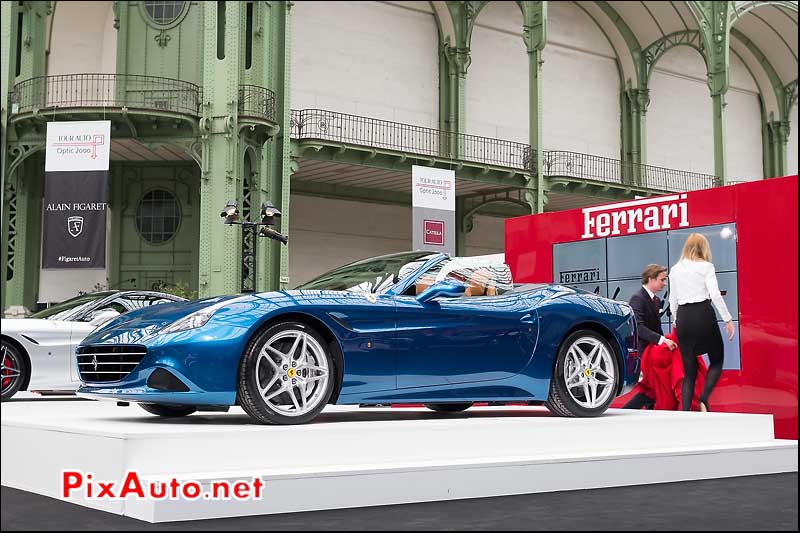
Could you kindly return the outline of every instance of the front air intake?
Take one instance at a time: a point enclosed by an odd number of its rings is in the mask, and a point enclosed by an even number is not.
[[[154,389],[170,392],[189,392],[189,387],[172,373],[162,368],[158,368],[149,376],[147,383],[148,386]]]
[[[140,363],[147,353],[146,347],[135,345],[96,345],[78,347],[77,356],[79,373],[82,381],[87,382],[115,382],[124,378]]]

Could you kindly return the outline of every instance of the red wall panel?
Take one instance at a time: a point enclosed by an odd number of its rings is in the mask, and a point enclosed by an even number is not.
[[[725,370],[714,392],[714,407],[722,412],[773,413],[777,438],[797,439],[798,414],[798,176],[789,176],[705,190],[611,204],[598,208],[579,209],[507,219],[505,226],[505,253],[516,282],[553,282],[553,244],[598,238],[598,232],[615,231],[606,224],[617,214],[617,233],[605,236],[627,235],[735,222],[737,230],[737,257],[741,370]],[[638,213],[651,206],[659,206],[659,222],[646,226]]]

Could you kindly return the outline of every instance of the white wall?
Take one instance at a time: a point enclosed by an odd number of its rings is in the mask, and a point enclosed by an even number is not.
[[[469,134],[524,143],[529,143],[528,126],[529,115],[528,88],[528,59],[525,45],[521,37],[522,14],[515,2],[490,2],[479,14],[472,34],[471,51],[471,63],[467,75],[466,88],[465,131]]]
[[[714,174],[713,106],[706,79],[706,66],[698,52],[686,46],[679,46],[668,51],[657,63],[650,81],[650,104],[647,115],[647,160],[650,165]],[[735,54],[730,54],[731,74],[730,87],[726,96],[725,119],[726,153],[728,178],[734,180],[750,180],[763,178],[760,103],[756,84],[746,67]]]
[[[485,216],[475,216],[473,220],[473,230],[467,234],[465,255],[468,256],[504,253],[504,218]]]
[[[47,65],[47,75],[83,73],[116,73],[116,54],[117,32],[113,27],[114,14],[111,1],[63,1],[57,3],[52,18],[52,39],[50,43],[50,53]]]
[[[293,287],[327,271],[355,260],[390,253],[412,250],[411,227],[411,207],[327,199],[300,195],[291,195],[291,210],[289,260],[290,286]],[[473,230],[467,237],[466,255],[478,255],[503,252],[504,227],[502,219],[491,217],[475,216]]]
[[[731,85],[726,95],[725,121],[727,176],[728,180],[754,180],[763,178],[763,157],[761,107],[757,85],[744,64],[735,54],[730,54]]]
[[[292,56],[291,105],[293,109],[316,108],[429,127],[438,128],[438,35],[435,20],[429,5],[424,2],[405,2],[401,5],[377,2],[297,1],[292,9]]]
[[[572,2],[553,2],[548,4],[548,42],[543,54],[543,134],[546,149],[570,150],[618,158],[620,153],[619,77],[613,50],[600,30],[586,14]],[[472,134],[527,143],[529,139],[528,129],[529,111],[529,61],[522,35],[522,14],[514,2],[490,2],[478,16],[472,37],[472,61],[467,80],[466,131]]]
[[[689,47],[679,46],[668,51],[657,63],[650,79],[650,103],[647,114],[646,145],[647,164],[714,175],[714,153],[712,103],[706,81],[706,69],[704,61],[697,51]]]
[[[787,149],[788,158],[787,169],[787,175],[791,175],[798,174],[798,106],[796,102],[790,113],[790,134]]]

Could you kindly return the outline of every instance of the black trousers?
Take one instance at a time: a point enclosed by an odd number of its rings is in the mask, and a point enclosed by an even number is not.
[[[684,367],[684,379],[681,392],[682,410],[686,411],[690,410],[694,391],[697,372],[697,355],[708,354],[710,363],[704,387],[699,400],[707,406],[709,397],[721,374],[724,358],[724,347],[722,338],[710,299],[702,302],[680,305],[676,313],[676,328],[678,344]]]
[[[622,408],[625,409],[640,409],[644,408],[650,410],[654,409],[655,400],[644,394],[640,392],[633,396]]]

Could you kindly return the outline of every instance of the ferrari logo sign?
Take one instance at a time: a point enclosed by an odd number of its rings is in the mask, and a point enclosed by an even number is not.
[[[84,220],[82,216],[72,216],[67,218],[67,224],[69,233],[73,238],[78,236],[82,233]]]
[[[92,364],[94,372],[95,371],[97,371],[98,363],[98,361],[96,355],[94,355],[92,359]]]

